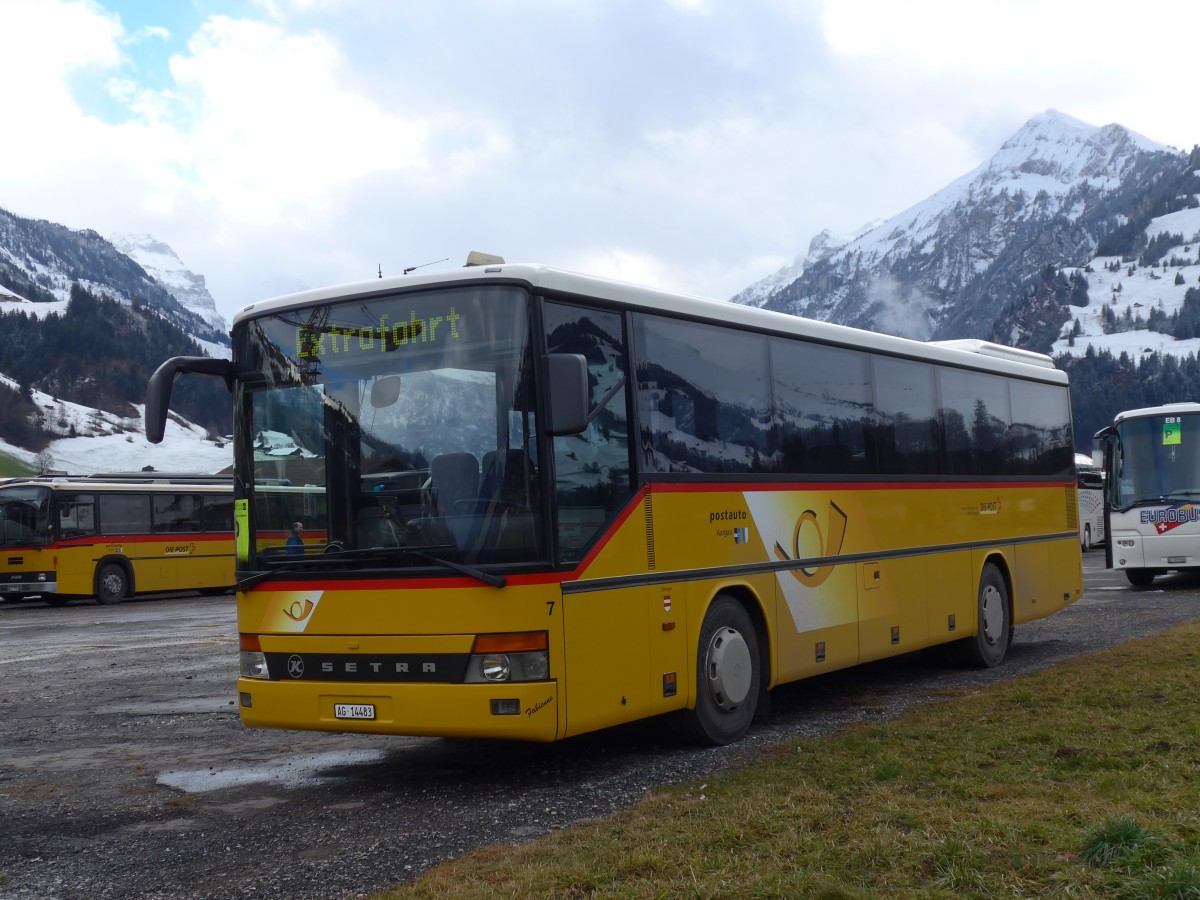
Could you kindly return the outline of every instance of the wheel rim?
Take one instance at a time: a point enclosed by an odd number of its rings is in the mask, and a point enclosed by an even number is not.
[[[725,626],[715,631],[708,648],[706,672],[709,693],[715,705],[722,710],[732,711],[742,704],[748,695],[752,684],[753,668],[749,646],[741,633],[731,627]]]
[[[101,583],[104,590],[109,596],[115,596],[121,593],[124,587],[124,580],[120,573],[113,569],[109,569],[102,576]]]
[[[1000,638],[1000,632],[1003,626],[1004,617],[1003,598],[1001,592],[993,585],[989,584],[984,586],[981,599],[981,620],[984,636],[989,644],[995,644]]]

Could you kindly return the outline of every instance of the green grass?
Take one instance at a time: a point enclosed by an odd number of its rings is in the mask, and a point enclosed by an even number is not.
[[[15,477],[31,475],[36,473],[36,469],[0,451],[0,477]]]
[[[430,871],[388,897],[912,897],[976,897],[1179,898],[1200,896],[1200,623],[983,689],[961,691],[885,724],[862,725],[827,737],[780,744],[762,764],[700,784],[662,789],[621,814],[558,832],[532,843],[489,847]]]

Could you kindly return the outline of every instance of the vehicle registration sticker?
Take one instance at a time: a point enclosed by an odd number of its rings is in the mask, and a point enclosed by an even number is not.
[[[375,720],[375,704],[362,704],[336,703],[334,709],[335,719],[344,719]]]

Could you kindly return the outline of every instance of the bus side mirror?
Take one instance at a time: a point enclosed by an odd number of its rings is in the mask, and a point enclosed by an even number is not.
[[[547,355],[549,382],[550,419],[548,431],[552,436],[578,434],[584,431],[588,425],[589,398],[587,365],[585,357],[580,354],[559,353]]]
[[[233,364],[230,360],[207,357],[174,357],[162,363],[151,376],[148,383],[145,410],[145,425],[147,439],[152,443],[160,443],[164,437],[166,416],[170,406],[170,397],[175,378],[180,374],[191,373],[220,376],[225,380],[227,388],[232,391],[234,376]]]

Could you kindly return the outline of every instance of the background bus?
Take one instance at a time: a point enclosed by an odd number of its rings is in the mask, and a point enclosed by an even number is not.
[[[1108,567],[1124,570],[1129,581],[1136,586],[1149,586],[1157,575],[1173,570],[1195,568],[1200,564],[1200,403],[1179,403],[1120,412],[1112,424],[1095,435],[1103,453],[1106,480],[1105,505],[1107,535],[1106,556]]]
[[[1083,551],[1089,551],[1092,547],[1105,541],[1104,488],[1103,468],[1095,465],[1092,459],[1086,456],[1077,454],[1076,459],[1080,543]]]
[[[227,477],[148,474],[45,476],[0,482],[0,546],[4,566],[0,567],[0,598],[13,600],[37,597],[56,607],[74,598],[91,597],[104,604],[118,603],[135,593],[186,590],[220,593],[231,589],[234,582],[233,501],[231,480]]]
[[[232,361],[180,357],[163,363],[147,391],[147,434],[159,440],[171,383],[181,371],[222,376],[238,395],[234,442],[239,538],[240,711],[249,726],[550,741],[653,715],[670,713],[698,740],[723,744],[744,734],[770,687],[861,662],[939,645],[973,666],[1002,662],[1016,624],[1050,614],[1083,593],[1067,379],[1047,357],[986,343],[925,344],[541,267],[496,262],[449,273],[387,279],[257,303],[234,318]],[[279,554],[270,507],[282,482],[324,491],[324,545],[302,556]]]

